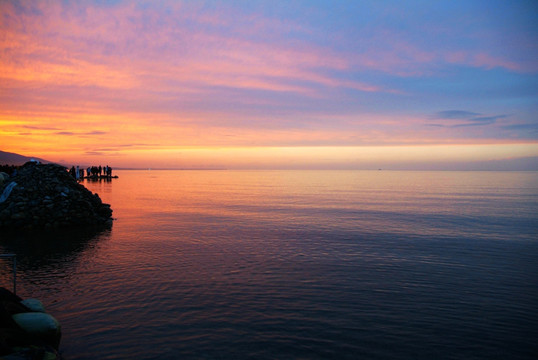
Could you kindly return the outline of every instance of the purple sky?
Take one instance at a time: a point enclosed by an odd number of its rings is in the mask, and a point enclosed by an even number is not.
[[[527,158],[534,167],[538,156],[538,20],[538,3],[532,1],[115,1],[0,1],[1,54],[0,59],[0,143],[3,150],[67,161],[97,162],[105,156],[121,166],[150,166],[159,157],[161,166],[246,167],[264,164],[279,168],[278,162],[267,163],[265,152],[282,151],[283,167],[302,163],[316,167],[314,154],[328,147],[333,163],[353,167],[387,163],[403,151],[409,164],[411,154],[418,154],[412,163],[433,162],[409,149],[416,147],[435,153],[447,145],[461,148],[453,153],[472,153],[448,159],[446,164]],[[371,160],[360,155],[372,154]]]

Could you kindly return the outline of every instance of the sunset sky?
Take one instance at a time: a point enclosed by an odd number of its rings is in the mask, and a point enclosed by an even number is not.
[[[191,168],[355,168],[434,169],[511,168],[538,169],[538,2],[532,1],[107,1],[0,1],[0,150],[71,164],[108,164],[114,167]]]

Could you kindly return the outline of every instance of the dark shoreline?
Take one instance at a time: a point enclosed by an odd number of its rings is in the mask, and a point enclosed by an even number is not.
[[[66,168],[58,165],[50,164],[41,164],[30,162],[21,167],[0,185],[0,229],[48,230],[62,228],[92,226],[110,225],[112,221],[112,210],[109,204],[103,203],[98,195],[91,192],[68,173]]]

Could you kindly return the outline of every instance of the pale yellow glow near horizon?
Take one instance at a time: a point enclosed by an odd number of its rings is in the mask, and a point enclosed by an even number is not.
[[[153,168],[225,168],[234,169],[279,168],[371,168],[425,164],[462,163],[503,160],[533,157],[538,157],[538,144],[528,144],[446,145],[386,146],[348,146],[344,147],[332,146],[300,147],[197,147],[117,150],[100,154],[64,153],[49,153],[35,155],[53,161],[69,164],[89,165],[94,164],[107,164],[116,167]]]

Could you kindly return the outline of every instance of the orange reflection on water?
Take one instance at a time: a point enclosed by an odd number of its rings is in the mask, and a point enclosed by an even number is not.
[[[175,220],[180,227],[182,222],[195,222],[196,217],[218,221],[229,218],[234,222],[289,226],[315,227],[330,220],[336,228],[353,228],[362,221],[369,228],[382,230],[391,214],[423,215],[459,215],[474,216],[486,211],[493,214],[496,210],[480,205],[480,196],[501,196],[503,189],[514,179],[531,184],[533,173],[520,173],[522,176],[500,172],[421,172],[377,171],[116,171],[120,178],[107,182],[85,182],[86,186],[92,191],[98,193],[104,201],[111,204],[116,220],[114,227],[125,227],[141,231],[158,223],[172,232]],[[402,230],[410,230],[411,222],[394,222],[391,226],[402,226]],[[369,212],[369,219],[365,218],[358,212]]]
[[[62,324],[64,353],[75,359],[82,349],[119,358],[133,358],[142,353],[158,359],[162,348],[169,352],[160,358],[172,358],[183,350],[189,358],[196,358],[198,349],[212,349],[218,355],[259,341],[259,335],[271,346],[283,339],[301,344],[305,328],[312,326],[314,340],[306,345],[318,344],[325,349],[327,336],[343,329],[358,329],[351,342],[358,343],[379,324],[400,324],[390,338],[399,340],[402,329],[409,329],[406,342],[436,333],[422,327],[424,323],[450,322],[446,328],[479,326],[472,332],[480,335],[482,328],[474,310],[490,302],[490,314],[498,314],[497,297],[503,296],[510,312],[502,323],[512,324],[511,332],[518,331],[523,311],[514,306],[514,281],[519,281],[519,289],[532,289],[525,284],[527,271],[532,268],[536,234],[535,218],[538,177],[537,173],[401,172],[379,171],[115,171],[119,179],[83,183],[113,207],[115,220],[113,228],[88,238],[77,232],[50,247],[46,254],[37,247],[28,250],[21,272],[27,293],[42,299]],[[476,300],[476,296],[490,297],[493,301]],[[426,322],[424,308],[432,311]],[[529,303],[521,302],[523,310],[530,309]],[[387,326],[377,336],[386,336]],[[341,349],[338,336],[334,348]],[[445,301],[448,293],[455,301]],[[470,304],[463,312],[458,308]]]

